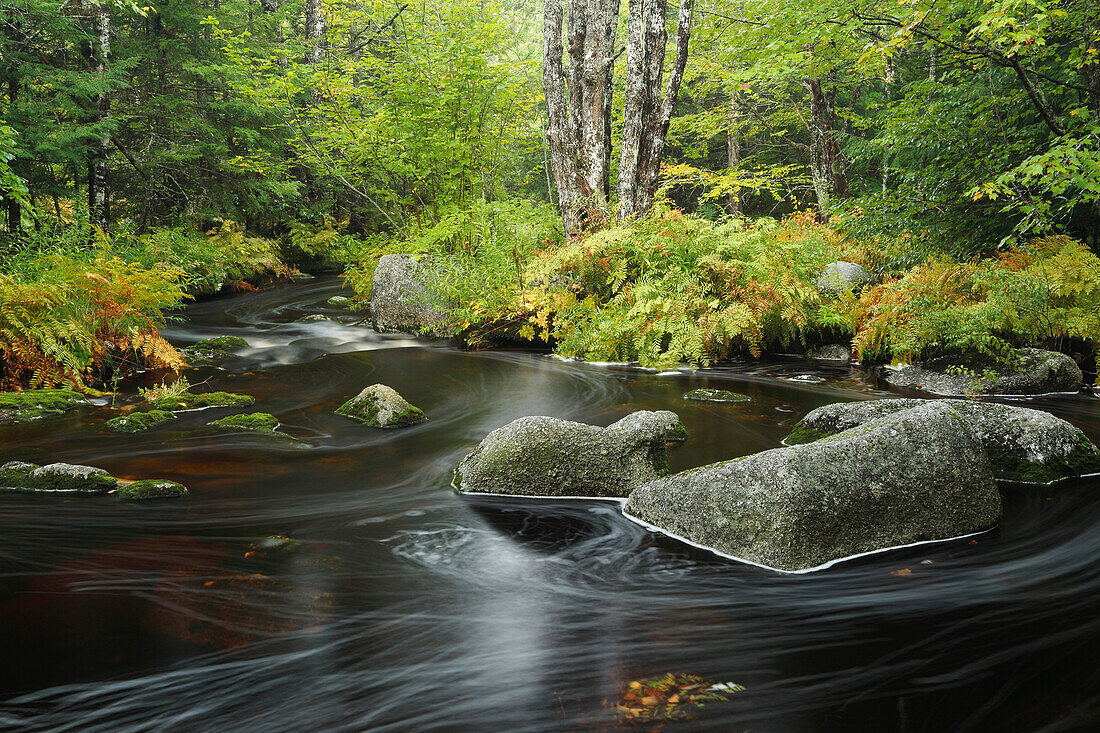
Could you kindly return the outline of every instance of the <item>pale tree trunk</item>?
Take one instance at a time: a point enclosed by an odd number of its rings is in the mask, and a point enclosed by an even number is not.
[[[544,8],[543,83],[548,115],[546,138],[550,154],[551,167],[566,233],[578,232],[587,220],[607,218],[610,181],[610,115],[612,100],[613,53],[619,10],[619,0],[568,0],[568,70],[563,65],[564,48],[562,39],[563,9],[561,0],[546,0]]]
[[[306,0],[305,7],[305,37],[309,47],[305,56],[305,62],[309,64],[315,64],[320,61],[325,47],[324,38],[326,27],[326,15],[321,0]]]
[[[883,83],[883,96],[884,100],[888,105],[892,100],[893,87],[896,77],[896,64],[892,56],[886,59]],[[889,188],[890,180],[888,161],[888,155],[884,154],[880,162],[882,190],[885,191]]]
[[[660,95],[666,43],[665,20],[666,0],[630,0],[628,6],[627,60],[623,131],[618,182],[619,217],[625,219],[646,213],[653,206],[671,116],[685,69],[692,22],[694,0],[681,0],[678,17],[676,40],[676,53],[663,99]]]
[[[110,230],[110,208],[108,162],[110,134],[104,129],[90,146],[87,163],[88,199],[90,223],[106,232]],[[101,77],[100,84],[105,82],[110,51],[110,17],[106,5],[88,4],[85,9],[90,18],[94,39],[90,49],[90,60],[93,72]],[[111,98],[109,92],[104,91],[94,98],[95,120],[99,125],[105,127],[111,117]]]
[[[740,166],[741,148],[741,135],[740,131],[741,115],[738,99],[738,94],[737,90],[731,90],[727,115],[727,168],[732,173],[736,172]],[[738,216],[742,213],[740,189],[735,186],[728,195],[728,213],[732,216]]]
[[[810,131],[813,142],[811,146],[811,174],[817,198],[819,216],[823,219],[828,218],[828,208],[833,198],[845,198],[850,196],[846,174],[847,162],[835,136],[832,121],[832,102],[823,92],[820,79],[810,78],[802,81],[810,93],[811,118],[810,123]]]

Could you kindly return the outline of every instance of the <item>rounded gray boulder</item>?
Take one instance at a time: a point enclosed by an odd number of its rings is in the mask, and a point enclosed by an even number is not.
[[[686,432],[678,416],[671,411],[638,411],[605,428],[544,416],[522,417],[492,432],[458,465],[459,490],[464,492],[553,497],[625,497],[636,487],[668,474],[667,443],[686,440]]]
[[[816,280],[815,284],[819,291],[826,294],[836,294],[849,289],[857,289],[872,281],[872,275],[864,268],[858,264],[850,262],[838,261],[826,265],[823,271]]]
[[[919,542],[948,539],[992,528],[1001,515],[1001,501],[983,448],[959,413],[947,404],[931,403],[876,420],[811,444],[776,449],[725,462],[708,465],[649,483],[633,491],[623,508],[626,515],[670,535],[736,559],[787,572],[820,569],[842,559]]]
[[[954,357],[942,357],[886,374],[886,381],[893,386],[909,388],[944,396],[961,396],[973,394],[1035,395],[1066,392],[1077,393],[1083,385],[1083,373],[1071,357],[1061,353],[1031,348],[1016,349],[1014,360],[1009,363],[992,361],[973,364],[967,364]]]
[[[451,313],[453,306],[431,289],[435,274],[430,262],[420,262],[411,254],[391,254],[380,257],[374,272],[371,289],[370,310],[373,327],[380,332],[425,333],[436,338],[447,338],[454,335],[455,327]]]

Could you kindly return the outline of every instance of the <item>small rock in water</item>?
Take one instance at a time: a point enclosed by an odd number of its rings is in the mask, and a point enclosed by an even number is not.
[[[191,360],[208,361],[222,359],[232,355],[235,350],[249,347],[248,343],[244,338],[233,336],[221,336],[201,340],[181,349],[182,353]]]
[[[30,471],[27,475],[24,487],[31,490],[47,492],[104,493],[114,490],[119,482],[105,470],[95,467],[62,463],[53,463]]]
[[[815,384],[824,382],[826,378],[814,375],[804,374],[787,378],[787,381],[799,383]]]
[[[206,393],[194,394],[187,392],[155,398],[149,402],[155,409],[174,411],[186,411],[203,409],[211,407],[235,407],[251,405],[255,402],[255,398],[249,395],[215,391]]]
[[[683,395],[683,399],[692,401],[696,401],[718,403],[742,403],[751,401],[751,398],[746,395],[730,391],[706,388],[689,391]]]
[[[364,389],[357,395],[340,406],[335,412],[340,415],[354,419],[374,427],[383,428],[396,428],[414,425],[427,419],[423,411],[407,402],[397,391],[383,384],[376,384]]]
[[[58,415],[77,408],[91,405],[89,401],[81,394],[71,390],[57,389],[43,389],[17,392],[0,392],[0,424],[38,419]]]
[[[295,321],[298,322],[319,322],[332,321],[329,317],[322,314],[312,314],[301,317]]]
[[[259,412],[246,414],[233,415],[209,422],[206,425],[230,430],[260,432],[274,432],[279,424],[278,418],[268,413]]]
[[[144,432],[169,421],[176,419],[176,415],[171,411],[154,409],[149,411],[134,413],[117,417],[104,422],[104,428],[117,432],[132,433]]]
[[[118,499],[131,501],[184,496],[189,493],[186,487],[176,482],[162,479],[147,479],[120,484],[114,495]]]

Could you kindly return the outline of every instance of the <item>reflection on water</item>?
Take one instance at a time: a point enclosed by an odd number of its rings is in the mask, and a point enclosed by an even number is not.
[[[824,403],[884,396],[876,379],[854,367],[785,358],[677,374],[567,362],[525,352],[469,353],[355,326],[360,316],[323,305],[340,285],[323,279],[193,305],[167,335],[180,345],[215,335],[243,335],[251,346],[219,367],[203,367],[189,378],[209,388],[250,393],[308,448],[248,435],[212,435],[202,428],[219,410],[185,414],[164,429],[123,439],[100,429],[112,408],[4,429],[0,457],[92,463],[123,477],[159,476],[182,480],[193,492],[183,501],[128,506],[99,497],[0,495],[0,730],[413,730],[604,731],[627,725],[613,708],[628,682],[676,672],[742,684],[748,690],[701,709],[684,729],[724,731],[892,731],[1089,730],[1097,725],[1100,554],[1099,482],[1006,492],[1004,521],[996,531],[968,540],[872,556],[807,576],[784,576],[728,562],[650,534],[622,518],[615,502],[530,501],[458,496],[448,488],[454,466],[487,432],[523,414],[543,414],[607,425],[635,409],[674,409],[693,434],[670,456],[676,470],[775,447],[802,414]],[[342,401],[374,381],[388,383],[428,413],[429,421],[402,431],[375,431],[331,414]],[[1062,397],[1034,400],[1100,438],[1098,400]],[[682,401],[682,393],[703,386],[750,394],[749,404],[718,405]],[[335,321],[297,321],[319,312]]]

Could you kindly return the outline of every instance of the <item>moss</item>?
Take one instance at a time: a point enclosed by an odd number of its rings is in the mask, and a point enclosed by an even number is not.
[[[335,296],[330,298],[326,302],[326,304],[331,307],[342,307],[351,308],[354,304],[353,299],[343,296]]]
[[[245,339],[234,336],[222,336],[201,340],[181,350],[187,357],[196,360],[213,360],[220,359],[230,356],[235,350],[248,347],[249,343]]]
[[[90,404],[83,395],[75,391],[62,389],[44,389],[16,392],[0,392],[0,424],[7,422],[36,419],[60,414]]]
[[[394,415],[385,426],[388,427],[402,427],[420,423],[426,419],[424,412],[419,408],[410,405],[407,409]]]
[[[336,414],[364,422],[371,425],[377,425],[378,408],[376,400],[361,400],[357,397],[349,400],[335,410]]]
[[[150,411],[134,413],[117,417],[105,422],[104,427],[115,432],[136,433],[146,431],[176,418],[173,412],[155,409]]]
[[[39,467],[35,464],[18,461],[11,461],[0,466],[0,487],[9,488],[22,488],[28,486],[28,476],[31,471]]]
[[[683,399],[693,401],[698,401],[720,403],[742,403],[751,401],[751,398],[746,395],[725,390],[709,389],[698,389],[687,392],[683,395]]]
[[[667,432],[665,438],[665,443],[682,443],[687,441],[689,434],[685,426],[681,422]]]
[[[115,497],[121,500],[142,500],[183,496],[189,493],[186,487],[176,482],[160,479],[147,479],[121,484],[115,492]]]
[[[671,469],[667,453],[667,448],[663,445],[652,447],[648,454],[648,458],[649,462],[658,476],[663,477],[671,474]]]
[[[832,433],[807,426],[801,421],[795,425],[795,426],[789,435],[782,442],[787,445],[793,445],[811,443],[826,437],[829,437]]]
[[[262,432],[274,432],[279,423],[278,419],[269,413],[258,412],[230,416],[206,423],[210,426],[232,430]]]
[[[26,478],[26,487],[38,491],[45,491],[89,493],[106,493],[115,489],[118,484],[118,480],[100,469],[84,466],[73,466],[66,464],[52,464],[30,472]]]
[[[162,410],[182,411],[202,409],[212,407],[236,407],[252,405],[256,401],[253,396],[224,392],[210,392],[199,394],[183,393],[178,395],[166,396],[155,398],[149,402],[154,408]]]
[[[1070,478],[1100,473],[1100,456],[1087,437],[1082,436],[1078,444],[1068,457],[1057,457],[1042,463],[1038,462],[1028,461],[1018,456],[990,448],[987,452],[994,477],[999,481],[1026,484],[1049,484]]]

